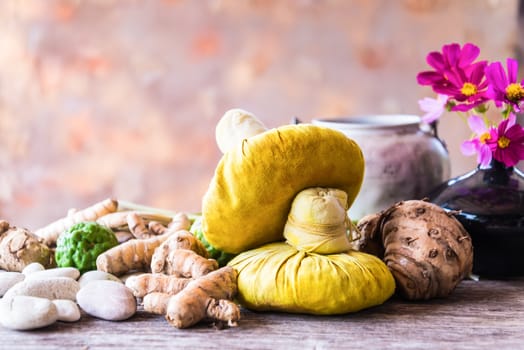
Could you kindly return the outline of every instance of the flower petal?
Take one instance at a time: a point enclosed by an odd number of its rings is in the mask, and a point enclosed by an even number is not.
[[[506,74],[502,65],[500,62],[493,62],[486,67],[485,73],[488,80],[491,85],[496,89],[504,92],[508,84]]]
[[[437,71],[443,71],[446,67],[443,55],[439,52],[432,52],[427,55],[426,59],[427,63]]]
[[[436,72],[432,71],[424,71],[426,72],[422,72],[417,75],[417,80],[420,85],[432,85],[440,81],[444,80],[442,75]]]
[[[486,145],[482,145],[479,150],[479,155],[478,153],[477,161],[480,165],[483,169],[484,168],[488,167],[491,162],[493,156],[492,153],[491,149],[487,146]]]
[[[473,140],[469,140],[462,142],[460,149],[461,149],[461,153],[467,156],[469,156],[473,155],[478,152],[479,148],[480,148],[480,144],[478,139],[471,139]]]
[[[458,65],[459,67],[464,68],[469,65],[478,57],[480,53],[480,48],[475,45],[471,43],[466,43],[463,47],[462,49],[461,56],[459,60]]]
[[[507,58],[507,66],[508,82],[509,84],[518,82],[517,81],[518,67],[518,61],[515,59],[511,58]]]
[[[476,115],[473,115],[468,118],[468,124],[470,128],[475,134],[479,136],[487,132],[488,130],[484,121],[482,118]]]

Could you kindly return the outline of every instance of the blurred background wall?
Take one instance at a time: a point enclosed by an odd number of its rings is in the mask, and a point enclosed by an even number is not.
[[[214,137],[215,124],[226,110],[237,106],[253,112],[269,127],[288,124],[294,116],[307,123],[313,118],[382,113],[402,113],[419,114],[417,99],[433,94],[429,88],[417,86],[416,73],[426,69],[425,55],[449,42],[473,42],[481,47],[481,59],[500,60],[512,55],[520,58],[518,38],[518,0],[512,0],[242,0],[158,0],[154,1],[80,0],[50,0],[42,1],[2,0],[0,4],[0,216],[16,225],[35,229],[65,214],[68,208],[81,208],[109,196],[175,210],[199,211],[201,201],[220,156]],[[475,159],[462,156],[458,149],[460,141],[468,136],[468,130],[456,116],[450,114],[440,123],[440,133],[450,148],[453,176],[475,167]]]

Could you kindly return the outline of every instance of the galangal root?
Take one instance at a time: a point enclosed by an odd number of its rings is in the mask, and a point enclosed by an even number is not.
[[[384,260],[394,276],[397,284],[397,291],[408,300],[424,300],[437,297],[447,297],[463,279],[471,275],[473,260],[473,248],[471,238],[460,222],[454,217],[454,213],[446,211],[437,205],[421,200],[410,200],[397,203],[382,212],[366,216],[359,221],[357,226],[361,233],[360,239],[352,244],[355,249],[375,255]]]

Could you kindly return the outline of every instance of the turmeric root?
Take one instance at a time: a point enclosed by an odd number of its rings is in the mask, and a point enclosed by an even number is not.
[[[152,310],[161,313],[165,307],[166,320],[172,325],[177,328],[187,328],[197,323],[206,318],[212,319],[224,322],[231,326],[235,326],[240,318],[240,310],[238,306],[231,301],[237,292],[237,273],[231,266],[226,266],[192,281],[181,291],[173,296],[167,297],[165,295],[157,294],[151,296],[147,295],[144,298],[144,309]]]
[[[98,256],[97,261],[97,269],[117,275],[121,275],[132,270],[144,271],[145,272],[150,270],[151,260],[156,249],[176,231],[178,227],[174,226],[163,234],[146,239],[132,239],[112,248]],[[185,224],[181,221],[181,225]]]
[[[354,247],[364,252],[384,254],[380,257],[385,261],[395,278],[399,294],[410,300],[420,300],[448,296],[455,288],[461,280],[471,274],[473,257],[473,247],[469,234],[454,216],[437,205],[419,200],[412,200],[397,203],[389,208],[373,216],[368,216],[362,219],[358,224],[361,234],[361,238]]]
[[[118,276],[133,270],[144,271],[148,271],[151,263],[151,259],[156,248],[169,237],[169,233],[164,235],[157,236],[147,239],[132,239],[125,242],[106,251],[98,256],[96,261],[97,269],[106,272],[111,273]]]
[[[181,229],[185,230],[189,230],[191,226],[191,220],[190,220],[188,215],[182,212],[181,212],[172,217],[172,221],[167,225],[168,229],[172,231],[176,231]]]
[[[143,219],[135,212],[131,212],[126,216],[126,220],[129,227],[130,232],[132,233],[135,238],[142,239],[150,238],[153,236],[146,225]]]
[[[49,246],[55,245],[58,237],[61,233],[65,231],[75,224],[85,221],[95,221],[100,217],[117,210],[118,203],[115,199],[109,198],[81,210],[75,211],[74,213],[70,213],[66,216],[53,222],[46,226],[35,231],[35,234],[43,239],[43,243]]]
[[[55,262],[53,253],[48,246],[41,242],[41,239],[26,229],[10,226],[8,222],[4,220],[0,220],[0,268],[9,271],[21,272],[26,266],[34,262],[42,264],[46,268],[55,267]]]
[[[170,294],[161,292],[151,292],[153,293],[146,294],[143,298],[143,308],[145,312],[161,315],[165,315],[167,310],[167,305],[169,300],[174,294]]]
[[[187,278],[180,278],[175,276],[162,274],[157,274],[145,273],[140,275],[129,277],[124,284],[130,289],[131,289],[135,297],[143,297],[148,294],[156,292],[165,293],[169,295],[173,295],[181,291],[193,279]]]
[[[192,250],[186,249],[179,249],[169,250],[168,245],[157,248],[154,254],[151,265],[151,271],[154,273],[164,273],[170,275],[174,275],[178,277],[197,278],[205,275],[212,271],[218,269],[218,264],[216,260],[204,258]]]
[[[134,214],[141,218],[146,225],[151,221],[158,221],[164,225],[168,225],[173,221],[173,217],[155,213],[138,211],[118,211],[116,212],[112,212],[98,218],[97,222],[114,230],[130,229],[128,218],[128,214]]]
[[[148,227],[149,231],[156,235],[160,235],[166,233],[167,229],[168,228],[161,223],[153,220],[148,223]]]
[[[153,258],[153,264],[157,260],[164,260],[168,253],[176,249],[188,249],[193,251],[199,255],[203,257],[208,258],[209,254],[207,250],[201,241],[195,237],[192,233],[186,230],[181,230],[173,231],[174,226],[173,228],[168,228],[165,232],[174,232],[167,240],[163,242],[159,248],[157,249],[158,251]]]

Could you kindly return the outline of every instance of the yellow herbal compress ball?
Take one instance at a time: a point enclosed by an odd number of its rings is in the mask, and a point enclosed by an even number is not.
[[[283,240],[283,232],[293,200],[298,192],[310,187],[327,187],[340,189],[347,194],[347,202],[344,207],[349,208],[360,190],[364,173],[364,160],[361,150],[357,144],[342,133],[332,129],[306,124],[279,127],[245,139],[230,149],[224,154],[217,167],[213,178],[203,199],[202,210],[203,217],[202,226],[206,240],[216,248],[229,253],[239,253],[268,243]]]
[[[387,267],[381,260],[372,255],[352,250],[342,253],[325,255],[300,251],[288,244],[276,242],[240,254],[228,263],[238,271],[238,300],[244,306],[255,311],[277,311],[323,315],[350,313],[381,304],[391,297],[395,289],[394,279]]]

